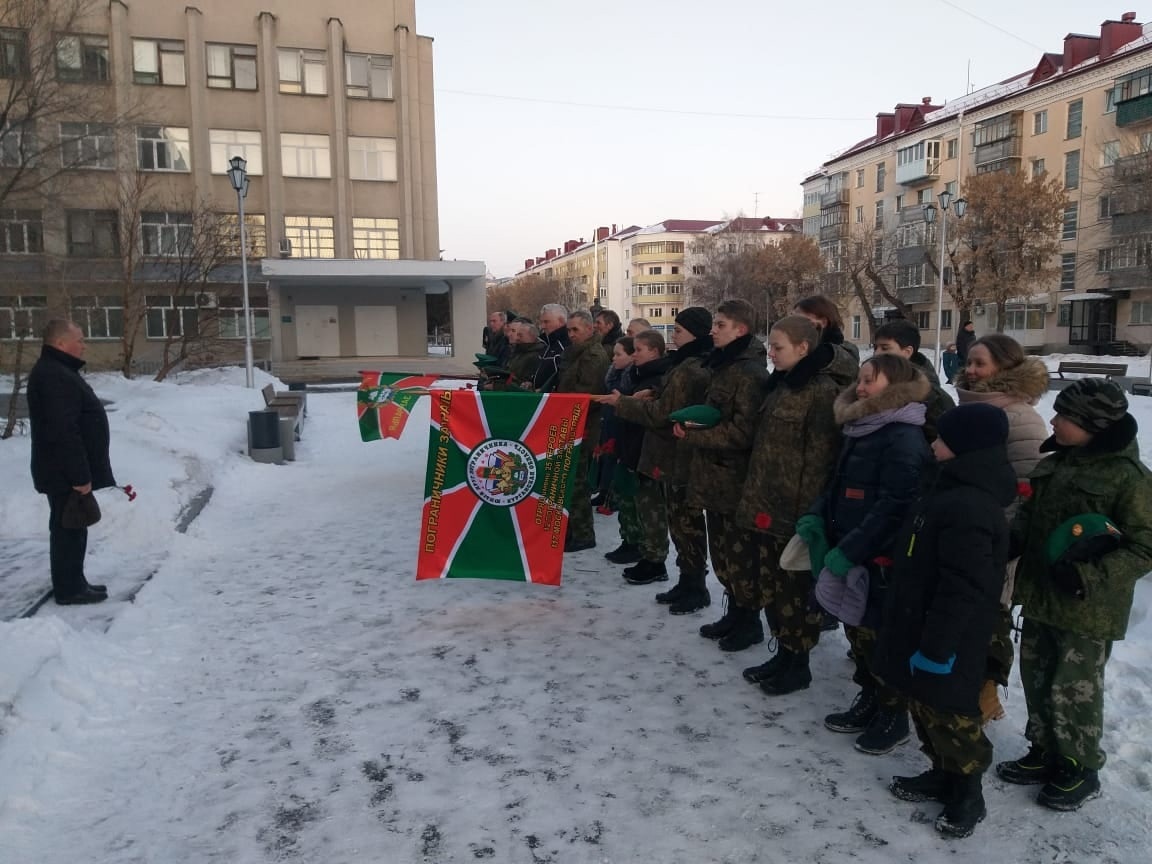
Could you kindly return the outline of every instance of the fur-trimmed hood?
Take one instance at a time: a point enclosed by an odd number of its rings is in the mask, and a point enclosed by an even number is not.
[[[1015,368],[1001,371],[988,380],[970,380],[965,371],[960,373],[956,385],[957,389],[977,393],[1002,394],[1010,398],[1035,405],[1049,388],[1049,372],[1043,361],[1035,357],[1026,357],[1023,363]]]
[[[855,383],[848,387],[836,398],[833,408],[836,422],[841,425],[861,419],[869,415],[898,409],[912,403],[923,402],[929,397],[932,389],[927,378],[917,369],[916,378],[911,382],[892,384],[875,396],[858,400]]]

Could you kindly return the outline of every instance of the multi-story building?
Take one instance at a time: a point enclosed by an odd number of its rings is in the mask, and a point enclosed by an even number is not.
[[[416,34],[415,0],[331,0],[321,16],[302,7],[271,12],[260,0],[195,0],[192,5],[124,0],[80,4],[80,15],[68,17],[75,0],[49,0],[41,17],[26,22],[4,19],[0,89],[36,86],[69,110],[41,111],[26,126],[12,122],[0,132],[0,175],[40,167],[45,184],[22,184],[0,201],[0,338],[9,344],[53,314],[69,314],[87,330],[90,362],[117,365],[131,285],[146,306],[137,353],[140,369],[155,364],[164,344],[197,330],[206,359],[233,360],[242,353],[237,195],[227,174],[232,157],[245,158],[248,182],[244,206],[257,358],[280,368],[303,358],[426,356],[430,305],[457,324],[456,354],[478,350],[483,317],[485,269],[481,263],[439,261],[432,40]],[[225,244],[195,292],[172,274],[206,222],[212,222]],[[38,141],[35,157],[24,161],[22,141]]]
[[[1100,351],[1149,346],[1152,336],[1152,194],[1152,150],[1152,29],[1136,22],[1132,13],[1102,24],[1098,35],[1069,34],[1061,52],[1044,53],[1034,68],[938,107],[928,99],[877,115],[875,134],[853,145],[803,181],[805,233],[820,241],[830,272],[844,272],[847,257],[867,238],[876,240],[875,261],[923,329],[935,330],[938,310],[945,332],[954,332],[959,323],[949,294],[937,310],[938,272],[927,262],[938,255],[940,226],[926,223],[924,208],[946,190],[956,197],[968,175],[993,171],[1013,171],[1058,177],[1069,196],[1060,241],[1059,277],[1029,296],[1013,298],[1006,311],[1004,330],[1030,349]],[[996,327],[994,306],[976,305],[978,332]],[[851,302],[852,336],[861,338],[859,303]],[[888,312],[877,292],[873,311],[879,318]]]

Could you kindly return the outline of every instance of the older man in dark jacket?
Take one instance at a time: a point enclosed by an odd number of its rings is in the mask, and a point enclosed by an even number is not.
[[[71,498],[90,495],[93,490],[116,485],[109,458],[110,432],[104,407],[79,372],[84,365],[85,340],[82,330],[70,321],[55,318],[46,327],[41,355],[28,377],[27,394],[32,432],[31,471],[35,490],[47,496],[50,508],[50,561],[54,598],[59,605],[98,603],[108,598],[105,586],[88,584],[83,571],[87,544],[87,528],[67,523],[63,516]]]

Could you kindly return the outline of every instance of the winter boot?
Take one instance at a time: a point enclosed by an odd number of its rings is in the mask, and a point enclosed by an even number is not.
[[[879,706],[875,690],[868,688],[860,691],[847,711],[829,714],[824,718],[824,724],[829,730],[842,733],[857,734],[866,730],[877,713]]]
[[[1085,802],[1101,795],[1101,788],[1097,771],[1086,768],[1070,757],[1059,757],[1051,779],[1042,787],[1037,800],[1042,805],[1051,809],[1061,811],[1071,811],[1079,809]]]
[[[656,582],[666,582],[669,578],[665,564],[661,562],[654,562],[646,560],[641,560],[631,568],[627,568],[624,579],[631,585],[644,585]]]
[[[982,774],[963,775],[957,774],[946,775],[950,787],[944,809],[935,822],[936,829],[943,835],[958,838],[965,838],[972,834],[977,824],[985,818],[987,812],[982,792]]]
[[[564,550],[565,553],[572,553],[594,548],[597,544],[594,536],[587,538],[579,539],[570,535],[565,539]]]
[[[689,580],[682,571],[678,580],[672,588],[667,591],[661,592],[655,595],[656,602],[663,605],[667,605],[676,602],[683,592],[687,590]]]
[[[786,651],[782,648],[778,648],[777,652],[766,662],[762,664],[745,668],[742,672],[742,677],[751,684],[759,684],[772,678],[784,668],[786,656]],[[769,640],[770,650],[775,637]]]
[[[995,770],[997,775],[1002,780],[1008,783],[1018,785],[1032,785],[1048,783],[1054,776],[1053,767],[1045,751],[1036,744],[1032,744],[1027,754],[1019,759],[997,763]]]
[[[718,644],[721,650],[728,652],[734,652],[741,651],[764,641],[763,628],[758,609],[752,609],[741,607],[735,607],[737,615],[734,627],[725,635],[721,637]]]
[[[986,679],[983,685],[979,697],[979,705],[981,712],[983,724],[1002,719],[1005,715],[1005,711],[999,699],[997,682],[991,679]]]
[[[768,695],[784,695],[808,688],[812,680],[812,675],[810,669],[808,652],[793,652],[781,647],[777,656],[784,656],[783,666],[775,675],[759,684],[761,690]]]
[[[689,576],[682,575],[680,584],[684,586],[681,591],[670,603],[669,612],[673,615],[681,615],[693,613],[709,606],[710,602],[710,595],[706,586],[706,573],[701,573]],[[660,595],[656,595],[658,600]]]
[[[641,560],[641,554],[639,549],[635,544],[627,543],[622,543],[617,548],[605,554],[605,558],[610,562],[616,564],[627,564],[636,562]]]
[[[917,776],[894,776],[888,788],[893,795],[901,800],[914,802],[933,801],[947,803],[950,789],[952,776],[938,768],[935,767]]]
[[[857,739],[854,745],[858,751],[873,755],[884,755],[910,738],[907,710],[903,708],[893,709],[880,708],[867,728]]]
[[[737,611],[730,594],[725,591],[724,598],[724,612],[721,618],[715,622],[701,626],[699,630],[700,635],[705,638],[717,640],[726,635],[735,627]]]

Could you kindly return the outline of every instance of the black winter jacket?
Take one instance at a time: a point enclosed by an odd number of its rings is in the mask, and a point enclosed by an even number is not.
[[[571,343],[566,327],[561,327],[551,333],[540,336],[545,345],[541,355],[533,383],[534,389],[540,392],[554,392],[558,384],[560,361]]]
[[[116,485],[109,458],[110,435],[107,417],[103,406],[90,386],[79,373],[85,362],[50,346],[44,346],[39,359],[30,372],[27,385],[27,396],[31,426],[31,471],[35,489],[42,494],[63,495],[75,487],[91,483],[94,490]]]
[[[1003,510],[1016,496],[1016,477],[1003,446],[967,453],[939,465],[925,491],[912,510],[900,533],[891,571],[877,656],[878,672],[887,684],[940,711],[972,716],[979,715],[979,695],[985,676],[986,654],[998,612],[1008,554],[1008,524]],[[952,673],[943,675],[910,670],[909,659],[918,650],[931,661],[943,663],[955,656]]]

